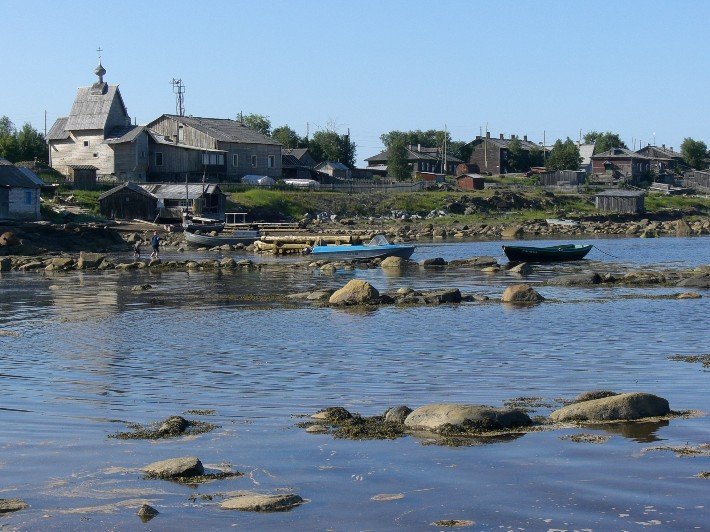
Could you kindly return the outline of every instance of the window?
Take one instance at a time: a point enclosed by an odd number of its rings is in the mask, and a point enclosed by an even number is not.
[[[184,130],[182,125],[179,125],[178,128],[178,142],[180,142],[184,141]]]
[[[252,155],[251,158],[251,166],[254,168],[258,167],[257,166],[257,157],[256,155]]]
[[[224,165],[224,154],[210,153],[202,153],[202,165]]]
[[[25,197],[25,204],[27,205],[31,205],[33,202],[33,192],[31,191],[25,191],[24,195]]]
[[[268,168],[274,168],[275,162],[275,156],[273,155],[269,155],[268,158]]]
[[[163,166],[163,153],[161,152],[156,152],[155,155],[155,165],[158,166]]]
[[[83,141],[83,145],[86,147],[88,147],[90,144],[88,140],[84,140],[86,141]]]
[[[93,153],[93,157],[98,158],[98,154],[99,153],[95,152]]]
[[[238,167],[239,162],[239,158],[238,154],[233,154],[232,157],[232,164],[234,167]]]

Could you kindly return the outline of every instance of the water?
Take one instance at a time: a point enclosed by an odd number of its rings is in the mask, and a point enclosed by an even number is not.
[[[344,271],[332,276],[293,268],[224,274],[209,272],[149,274],[137,273],[3,274],[0,278],[0,330],[14,334],[0,338],[0,497],[22,497],[32,508],[0,517],[0,529],[100,529],[213,530],[235,526],[247,529],[433,529],[429,523],[442,519],[471,519],[478,529],[640,529],[657,525],[664,529],[708,529],[707,481],[693,476],[710,468],[709,457],[676,458],[671,452],[643,452],[648,446],[710,443],[710,422],[706,416],[659,423],[533,433],[507,441],[457,448],[424,445],[413,436],[393,441],[346,441],[297,429],[298,415],[336,404],[370,416],[398,403],[413,406],[439,401],[493,404],[519,396],[538,396],[550,401],[591,389],[652,392],[669,399],[672,408],[710,411],[709,371],[698,365],[667,360],[668,355],[708,353],[708,290],[700,300],[628,299],[625,295],[676,293],[679,289],[655,288],[580,289],[540,287],[542,295],[557,301],[525,309],[483,304],[354,312],[321,308],[290,308],[244,297],[251,293],[266,296],[342,284],[352,277],[366,278],[380,289],[455,286],[473,292],[498,296],[513,277],[452,270],[388,274],[379,270]],[[708,239],[609,239],[594,242],[617,260],[593,250],[590,259],[638,268],[687,267],[710,263]],[[198,489],[140,477],[138,468],[157,459],[196,454],[206,465],[229,463],[247,476],[203,485]],[[125,422],[147,423],[189,409],[216,409],[215,417],[186,416],[216,422],[222,428],[198,437],[151,442],[108,439],[107,435],[125,429]],[[255,514],[219,510],[219,499],[190,501],[190,494],[245,490],[270,491],[291,488],[310,502],[287,513]],[[448,259],[487,254],[500,255],[500,242],[432,245],[418,249],[415,259],[441,255]],[[561,436],[580,432],[611,435],[609,442],[599,445],[559,440]],[[141,501],[150,501],[162,514],[143,526],[134,514]],[[531,278],[536,284],[550,277],[557,268],[544,267]],[[136,295],[130,288],[147,280],[156,290]],[[375,501],[373,495],[404,494],[397,500]],[[214,293],[228,299],[215,304]]]

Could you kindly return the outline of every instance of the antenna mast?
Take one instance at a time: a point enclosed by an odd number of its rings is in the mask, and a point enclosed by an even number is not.
[[[184,99],[185,87],[181,79],[175,79],[174,77],[170,83],[173,85],[173,90],[176,96],[176,114],[179,116],[185,116]]]

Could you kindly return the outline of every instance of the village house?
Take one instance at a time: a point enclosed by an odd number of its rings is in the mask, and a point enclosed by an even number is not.
[[[479,135],[471,142],[472,152],[469,161],[471,170],[477,173],[500,174],[508,173],[508,152],[510,144],[513,140],[517,140],[522,151],[529,153],[533,148],[542,151],[544,148],[528,140],[526,134],[522,139],[512,134],[510,138],[505,138],[503,134],[499,134],[499,138],[492,138],[489,131],[484,137]]]
[[[623,180],[629,182],[637,182],[644,174],[649,172],[651,168],[651,160],[647,157],[625,148],[612,148],[610,150],[596,154],[591,157],[592,163],[592,173],[596,178],[600,178],[608,180]]]
[[[446,164],[442,166],[443,158],[443,151],[439,148],[427,148],[420,145],[416,146],[406,146],[406,156],[413,175],[417,172],[426,172],[440,174],[445,173],[451,175],[455,174],[456,166],[463,161],[449,154],[446,155]],[[388,150],[385,149],[378,154],[369,158],[365,159],[368,165],[366,169],[376,175],[387,176]]]
[[[297,148],[295,149],[282,149],[282,176],[286,179],[313,179],[318,176],[315,168],[316,162],[306,148]]]
[[[149,176],[150,181],[165,181],[184,180],[186,175],[194,179],[206,176],[214,179],[237,182],[245,175],[257,175],[280,178],[282,173],[282,161],[281,144],[275,140],[251,129],[238,121],[229,119],[193,117],[165,114],[146,125],[151,138]]]
[[[25,220],[32,221],[40,219],[40,190],[44,182],[29,169],[16,166],[4,158],[0,158],[0,220]]]
[[[317,161],[313,158],[307,148],[282,148],[282,155],[286,155],[293,156],[301,165],[306,167],[313,168],[317,165]]]
[[[668,148],[664,145],[660,146],[649,145],[634,152],[650,160],[650,168],[658,175],[668,173],[687,166],[680,153],[674,151],[672,147]]]
[[[47,135],[49,150],[49,165],[64,175],[70,174],[72,166],[95,166],[99,176],[113,176],[120,179],[145,180],[148,164],[148,139],[144,128],[132,124],[118,86],[109,84],[104,81],[105,69],[100,63],[94,72],[98,77],[98,81],[91,86],[79,88],[69,115],[56,120]]]
[[[342,179],[347,179],[351,178],[351,171],[349,167],[342,163],[335,161],[324,161],[315,166],[316,171],[321,174],[331,178]]]

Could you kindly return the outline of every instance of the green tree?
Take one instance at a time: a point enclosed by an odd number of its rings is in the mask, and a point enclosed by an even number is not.
[[[287,125],[283,125],[274,129],[271,134],[272,138],[282,144],[284,148],[294,148],[305,147],[306,143],[305,140],[298,136],[296,132]]]
[[[1,134],[0,137],[0,157],[4,158],[13,163],[17,162],[21,160],[21,152],[15,135]]]
[[[271,135],[271,122],[267,116],[253,113],[245,115],[241,118],[242,123],[247,127],[262,134],[267,136]]]
[[[595,143],[594,154],[595,154],[607,151],[613,148],[624,148],[628,149],[628,147],[620,138],[619,134],[610,132],[604,132],[590,131],[584,135],[584,142],[587,144]]]
[[[463,162],[467,163],[470,159],[472,153],[473,147],[471,142],[461,141],[452,141],[449,143],[447,143],[447,153],[462,160]]]
[[[355,166],[356,145],[350,139],[348,135],[341,135],[332,129],[318,130],[309,141],[307,146],[312,157],[318,162],[329,161],[338,161],[352,168]]]
[[[406,142],[404,136],[395,136],[391,141],[388,150],[388,157],[387,162],[389,175],[400,181],[406,180],[411,178],[411,169],[408,163],[407,157]]]
[[[47,144],[45,140],[44,135],[40,133],[28,123],[24,123],[23,127],[16,135],[19,154],[19,160],[28,161],[34,161],[35,159],[47,163]]]
[[[688,137],[683,140],[680,153],[684,161],[692,168],[700,170],[704,169],[706,166],[707,146],[704,141],[697,141]]]
[[[528,161],[530,167],[539,167],[545,165],[545,159],[544,154],[542,148],[536,147],[531,147],[528,153]]]
[[[14,136],[16,133],[16,129],[13,123],[8,116],[4,115],[0,118],[0,136],[10,135]]]
[[[508,155],[506,169],[509,172],[527,172],[530,167],[528,151],[523,149],[519,140],[515,137],[508,145]]]
[[[577,170],[582,160],[580,156],[577,144],[568,137],[564,142],[558,139],[554,144],[547,162],[546,168],[551,171],[560,170]]]

